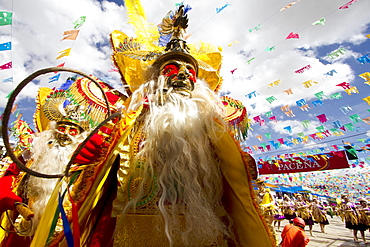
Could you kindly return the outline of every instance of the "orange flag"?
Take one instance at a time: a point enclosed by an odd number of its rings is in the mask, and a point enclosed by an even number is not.
[[[71,30],[69,31],[64,31],[63,36],[64,36],[61,40],[61,41],[64,40],[75,40],[77,38],[79,31],[80,30]]]

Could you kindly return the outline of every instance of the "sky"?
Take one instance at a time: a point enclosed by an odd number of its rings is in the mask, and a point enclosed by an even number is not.
[[[333,150],[333,145],[341,145],[347,141],[358,147],[366,145],[370,137],[368,124],[361,120],[370,116],[370,106],[362,99],[370,96],[369,86],[359,75],[370,71],[370,62],[360,63],[357,59],[370,53],[370,20],[368,0],[258,0],[204,1],[191,0],[182,2],[192,8],[189,12],[188,43],[209,42],[223,50],[223,63],[220,71],[223,81],[220,93],[241,101],[247,109],[252,128],[249,132],[247,140],[241,145],[255,157],[260,158],[287,153],[294,153],[322,148],[323,153]],[[120,30],[133,37],[135,33],[127,18],[123,1],[65,0],[61,1],[49,0],[11,0],[0,2],[0,11],[13,12],[13,25],[0,26],[0,43],[12,42],[12,50],[0,51],[0,66],[12,61],[12,68],[0,70],[0,111],[3,111],[7,101],[6,96],[25,78],[37,70],[65,63],[65,67],[72,68],[97,77],[122,91],[119,73],[113,71],[109,34],[114,30]],[[17,98],[17,111],[23,114],[22,119],[32,124],[32,115],[35,109],[34,99],[39,86],[56,87],[61,85],[64,78],[71,75],[65,73],[57,82],[48,83],[53,74],[42,76],[28,85]],[[142,0],[148,22],[158,25],[169,10],[175,10],[179,1],[164,0],[158,1]],[[87,20],[80,28],[76,40],[62,40],[64,31],[74,30],[73,22],[85,15]],[[330,130],[338,120],[341,126],[348,126],[341,136],[334,136]],[[321,140],[315,140],[309,135],[315,135],[320,130],[329,130],[330,135]],[[342,86],[336,86],[344,82],[350,87],[359,91],[348,94]],[[71,47],[70,55],[57,59],[60,52]],[[289,116],[281,110],[286,105],[295,114]],[[305,144],[299,141],[300,136],[310,136]],[[297,101],[308,104],[303,110],[297,105]],[[320,122],[318,116],[325,114],[327,122]],[[277,150],[274,146],[282,139],[283,144]],[[341,98],[335,100],[332,96],[340,92]],[[326,19],[321,24],[313,25],[322,18]],[[8,78],[13,78],[13,82],[3,82]],[[305,87],[307,81],[312,83],[309,87]],[[347,8],[339,8],[347,4]],[[362,157],[369,156],[365,152]]]

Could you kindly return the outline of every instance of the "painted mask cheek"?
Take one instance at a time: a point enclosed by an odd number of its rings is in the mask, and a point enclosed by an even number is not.
[[[196,74],[194,69],[189,69],[189,71],[191,74],[191,75],[189,79],[194,83],[196,83]]]

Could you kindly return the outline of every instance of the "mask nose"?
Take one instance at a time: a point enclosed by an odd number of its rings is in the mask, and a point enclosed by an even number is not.
[[[179,69],[178,77],[182,79],[186,79],[190,77],[190,73],[186,66],[182,65]]]

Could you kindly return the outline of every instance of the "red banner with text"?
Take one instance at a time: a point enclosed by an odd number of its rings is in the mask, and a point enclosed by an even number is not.
[[[300,172],[308,172],[324,170],[338,169],[349,168],[349,164],[345,151],[338,151],[319,155],[315,155],[302,157],[288,157],[281,159],[270,160],[268,161],[257,160],[258,169],[260,175],[273,174],[293,173]]]

